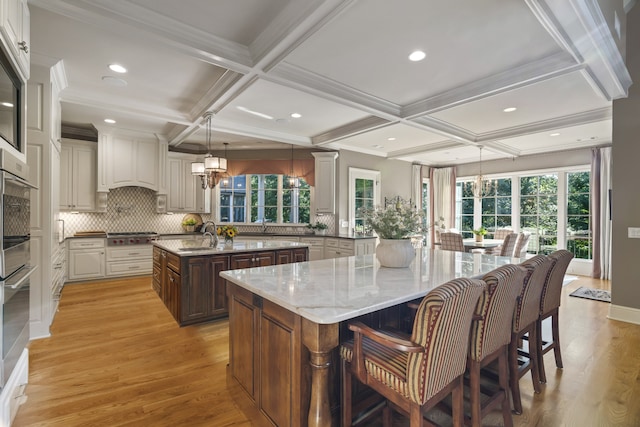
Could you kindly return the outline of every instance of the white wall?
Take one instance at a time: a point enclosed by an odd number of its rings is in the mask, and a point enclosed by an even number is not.
[[[391,198],[397,196],[407,199],[411,198],[411,180],[412,174],[411,163],[399,160],[391,160],[381,157],[363,154],[341,149],[337,162],[337,183],[336,187],[337,193],[338,208],[336,214],[337,231],[340,233],[348,233],[348,228],[340,228],[341,220],[345,220],[349,219],[348,186],[349,167],[380,171],[381,175],[381,197],[383,201],[385,197]]]

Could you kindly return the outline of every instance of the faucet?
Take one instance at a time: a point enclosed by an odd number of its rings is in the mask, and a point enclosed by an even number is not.
[[[263,235],[265,232],[266,234],[267,228],[266,222],[264,217],[263,216],[262,223],[262,231]]]
[[[204,237],[208,235],[210,239],[210,247],[214,247],[218,245],[217,227],[214,221],[208,220],[210,221],[207,221],[203,224],[201,229]],[[207,229],[209,226],[213,226],[213,232],[208,232]]]
[[[209,247],[213,247],[213,248],[217,247],[218,240],[217,235],[215,236],[210,232],[205,232],[204,234],[203,232],[203,237],[209,237]]]

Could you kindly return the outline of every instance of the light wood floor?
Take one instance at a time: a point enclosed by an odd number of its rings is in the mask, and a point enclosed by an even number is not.
[[[13,426],[251,426],[264,424],[247,403],[247,399],[227,375],[228,347],[227,322],[223,320],[203,325],[179,328],[150,287],[150,277],[66,285],[50,338],[33,341],[30,345],[30,371],[26,402],[19,410]],[[547,383],[539,395],[534,395],[529,375],[520,379],[524,413],[514,417],[515,426],[640,426],[640,326],[613,321],[606,318],[610,304],[567,296],[578,286],[609,289],[609,282],[580,278],[565,286],[560,317],[564,370],[556,370],[551,352],[546,357]],[[499,417],[486,419],[487,425],[499,425]],[[404,420],[397,419],[398,426],[408,425]]]

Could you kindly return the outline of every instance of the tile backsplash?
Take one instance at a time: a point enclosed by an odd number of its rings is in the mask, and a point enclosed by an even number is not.
[[[161,234],[183,233],[182,222],[185,214],[181,213],[173,214],[157,214],[156,209],[156,192],[142,187],[122,187],[110,190],[108,195],[106,212],[73,214],[66,212],[60,212],[60,219],[64,220],[65,228],[65,237],[70,237],[79,231],[132,232],[144,232],[149,231]],[[279,226],[267,226],[267,232],[275,232],[282,231],[288,234],[305,234],[307,230],[304,226]],[[327,215],[317,219],[329,226],[327,234],[333,234],[334,226],[334,216]],[[259,225],[238,225],[239,232],[260,232],[263,228]],[[211,215],[201,214],[203,221],[211,220]]]

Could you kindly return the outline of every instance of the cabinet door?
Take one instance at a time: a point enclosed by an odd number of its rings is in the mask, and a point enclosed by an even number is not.
[[[219,273],[229,269],[229,258],[226,256],[222,257],[210,258],[210,264],[212,277],[210,290],[209,293],[209,314],[215,316],[228,314],[228,304],[226,288],[228,282],[219,276]]]
[[[251,253],[246,254],[235,254],[230,257],[230,268],[235,269],[250,268],[254,266],[254,260],[255,254]]]
[[[192,257],[188,259],[187,270],[187,279],[181,288],[182,304],[180,323],[187,322],[204,317],[208,314],[209,296],[209,290],[212,286],[209,284],[216,279],[212,276],[211,266],[207,257]]]
[[[3,14],[2,31],[5,36],[11,52],[15,57],[26,80],[29,80],[30,62],[30,14],[26,0],[2,0]]]
[[[175,319],[180,319],[180,299],[181,277],[178,273],[174,272],[173,270],[167,269],[167,282],[165,291],[165,297],[166,301],[165,304]]]
[[[72,148],[69,146],[62,145],[60,156],[60,180],[59,201],[60,209],[65,210],[71,209],[73,205],[72,197],[73,193],[72,186],[73,179],[72,172],[72,165],[73,161],[72,154]]]
[[[308,249],[306,248],[298,248],[292,250],[293,257],[292,262],[303,262],[308,260]]]
[[[182,185],[183,181],[182,162],[180,159],[168,159],[167,164],[169,179],[167,187],[168,192],[167,203],[167,210],[173,212],[180,212],[184,211],[184,204],[183,200],[184,190]]]
[[[276,264],[280,265],[283,264],[287,264],[292,262],[293,255],[291,250],[278,250],[276,253]]]
[[[69,251],[70,256],[69,263],[69,279],[72,280],[83,279],[102,278],[105,274],[105,254],[104,249],[87,249],[83,250],[75,250]]]
[[[135,167],[134,172],[137,185],[144,186],[156,190],[158,189],[158,145],[156,141],[138,140],[140,141],[135,141]]]
[[[95,148],[87,147],[73,146],[73,164],[72,169],[73,181],[72,185],[73,189],[73,200],[74,209],[82,210],[86,211],[95,209],[96,179],[96,164],[97,152]]]

